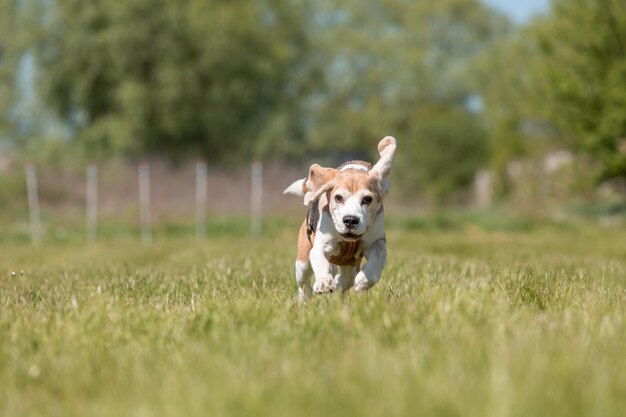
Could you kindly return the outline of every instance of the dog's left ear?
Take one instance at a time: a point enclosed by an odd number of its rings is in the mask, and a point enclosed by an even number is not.
[[[378,147],[380,158],[378,162],[373,166],[369,172],[370,176],[374,177],[379,181],[381,188],[381,192],[383,196],[387,194],[390,188],[390,184],[388,179],[395,154],[397,146],[397,142],[395,138],[390,136],[387,136],[379,142]]]
[[[339,171],[335,169],[323,167],[317,164],[314,164],[310,167],[308,176],[305,182],[306,191],[304,195],[304,205],[308,206],[310,204],[335,185],[335,177]]]

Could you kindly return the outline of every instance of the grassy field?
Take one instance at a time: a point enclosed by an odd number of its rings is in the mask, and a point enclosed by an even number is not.
[[[396,225],[389,233],[389,262],[381,283],[364,296],[318,296],[305,306],[297,305],[293,266],[295,229],[277,229],[259,242],[223,233],[203,243],[182,235],[159,239],[149,248],[130,238],[112,238],[100,244],[59,243],[35,249],[24,242],[0,243],[0,414],[6,416],[419,416],[623,416],[626,409],[626,228],[613,230],[588,227],[540,227],[514,231],[490,230],[473,227],[407,230]]]

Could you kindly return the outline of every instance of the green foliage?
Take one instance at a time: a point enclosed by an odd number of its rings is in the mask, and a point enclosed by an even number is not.
[[[22,0],[20,1],[3,1],[0,5],[0,140],[5,141],[14,145],[20,142],[27,142],[43,134],[49,121],[47,112],[40,104],[34,86],[29,86],[26,78],[36,75],[37,69],[34,65],[29,68],[28,64],[35,63],[35,47],[41,25],[48,17],[44,3],[34,0]],[[0,147],[4,148],[7,143],[0,143]]]
[[[302,158],[307,150],[319,151],[327,148],[372,155],[373,143],[386,134],[393,134],[411,144],[410,136],[428,121],[414,116],[444,109],[454,118],[465,109],[468,99],[476,93],[470,73],[470,62],[482,48],[506,31],[507,22],[476,0],[447,0],[443,2],[372,1],[272,2],[237,1],[231,2],[188,0],[183,2],[135,0],[121,3],[62,0],[55,2],[56,18],[43,35],[40,53],[48,99],[65,119],[71,121],[90,154],[108,150],[177,152],[200,151],[214,158],[275,154]]]
[[[0,369],[0,414],[10,416],[86,416],[137,415],[172,416],[412,416],[416,415],[513,416],[621,416],[626,406],[626,363],[626,309],[625,302],[626,244],[624,230],[579,229],[563,232],[490,233],[479,229],[447,232],[389,230],[390,257],[381,283],[364,296],[349,295],[343,303],[336,295],[318,296],[305,306],[297,305],[293,263],[295,228],[259,241],[224,236],[201,242],[189,237],[157,241],[150,249],[124,239],[88,246],[80,244],[33,247],[27,243],[0,246]]]
[[[620,153],[617,148],[626,136],[626,84],[626,3],[620,0],[580,0],[576,1],[557,1],[554,5],[552,18],[537,25],[536,34],[541,60],[535,75],[545,89],[546,97],[543,103],[550,118],[574,146],[598,156],[604,163],[604,178],[626,176],[626,153]]]
[[[315,50],[328,65],[322,68],[324,88],[315,94],[307,108],[311,120],[307,141],[314,150],[331,149],[361,157],[376,158],[372,142],[386,134],[393,134],[399,138],[401,151],[395,176],[405,191],[419,191],[441,201],[469,183],[475,172],[487,162],[486,134],[481,127],[479,117],[470,113],[467,102],[478,94],[473,73],[473,62],[480,52],[507,32],[508,22],[478,1],[466,0],[449,0],[441,2],[388,0],[384,1],[326,1],[317,3],[318,15],[313,16],[309,31]]]
[[[421,122],[412,127],[403,144],[405,148],[398,156],[398,167],[394,175],[405,189],[430,194],[436,201],[441,202],[454,195],[455,191],[466,188],[472,181],[478,168],[487,164],[487,136],[478,118],[463,111],[441,111],[418,115]]]
[[[500,171],[504,171],[507,163],[514,159],[533,155],[535,150],[531,141],[524,131],[524,124],[533,124],[535,128],[535,135],[541,135],[541,139],[550,142],[550,132],[540,128],[542,119],[538,116],[536,107],[529,98],[535,92],[528,84],[528,68],[531,64],[534,57],[532,46],[523,31],[515,36],[500,40],[487,51],[482,54],[476,64],[478,82],[481,86],[482,97],[485,103],[484,118],[489,134],[490,165]]]
[[[16,94],[15,83],[19,56],[17,52],[19,50],[18,41],[21,34],[17,29],[19,25],[18,12],[16,6],[10,2],[0,2],[0,141],[11,133],[13,128],[10,118],[9,110],[14,103]]]
[[[316,97],[311,107],[313,120],[310,132],[312,146],[319,148],[331,146],[370,153],[372,139],[392,133],[404,141],[402,146],[412,146],[410,136],[423,123],[428,123],[427,118],[419,115],[448,110],[452,115],[466,107],[469,99],[477,93],[472,74],[472,61],[479,52],[507,31],[507,21],[476,0],[449,0],[437,2],[388,0],[384,1],[324,1],[319,7],[324,18],[316,17],[310,33],[324,62],[329,64],[323,69],[325,87]]]
[[[563,0],[554,2],[551,14],[522,30],[516,38],[494,50],[487,60],[491,76],[487,73],[486,85],[487,115],[495,138],[496,162],[499,163],[512,155],[529,152],[538,147],[545,150],[546,146],[563,146],[595,156],[602,164],[603,170],[599,180],[626,176],[626,112],[626,50],[626,4],[620,0]]]
[[[477,0],[415,1],[265,1],[139,0],[112,2],[61,0],[50,2],[32,2],[21,12],[30,19],[28,43],[13,44],[18,54],[35,51],[43,100],[70,129],[70,146],[79,143],[86,157],[92,160],[111,153],[136,155],[154,152],[175,156],[199,152],[215,160],[242,160],[267,155],[308,159],[311,152],[322,154],[331,149],[339,155],[375,159],[375,142],[386,134],[398,136],[405,153],[406,182],[416,190],[435,178],[437,183],[426,188],[439,198],[468,183],[469,172],[483,165],[487,150],[481,143],[477,118],[468,112],[468,101],[477,94],[471,63],[482,50],[507,31],[508,22]],[[463,163],[442,171],[440,162],[450,163],[436,154],[430,162],[423,156],[446,147],[449,155],[471,154]],[[469,128],[468,143],[450,137]],[[21,9],[15,2],[7,8],[16,13]],[[448,116],[451,123],[442,122]]]
[[[55,19],[44,35],[41,52],[48,98],[60,115],[73,124],[90,153],[117,151],[165,151],[177,153],[199,151],[212,158],[250,151],[252,142],[265,125],[266,120],[283,100],[288,71],[297,56],[298,23],[286,2],[263,3],[252,1],[166,1],[136,0],[128,2],[91,2],[61,0],[55,2]]]

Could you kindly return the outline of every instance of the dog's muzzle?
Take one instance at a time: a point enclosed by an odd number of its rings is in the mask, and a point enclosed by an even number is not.
[[[358,234],[348,233],[342,233],[340,234],[343,239],[347,241],[355,241],[359,240],[362,236]]]
[[[359,218],[355,216],[349,215],[343,217],[342,221],[346,228],[350,230],[351,230],[357,227],[360,222]]]

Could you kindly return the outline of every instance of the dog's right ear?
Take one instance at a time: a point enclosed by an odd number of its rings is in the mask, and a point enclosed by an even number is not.
[[[314,163],[310,168],[308,176],[304,184],[305,185],[304,204],[307,206],[320,197],[324,193],[335,186],[335,178],[339,171],[333,168],[326,168]]]

